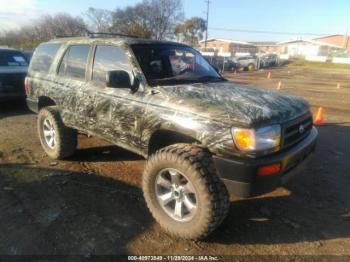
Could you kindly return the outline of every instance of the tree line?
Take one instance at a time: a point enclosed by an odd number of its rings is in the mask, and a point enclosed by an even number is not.
[[[84,36],[89,32],[120,33],[139,37],[159,40],[170,39],[184,42],[193,46],[197,46],[199,41],[203,38],[203,33],[206,29],[206,21],[199,17],[193,17],[188,19],[184,19],[183,5],[181,0],[144,0],[136,5],[123,8],[118,8],[113,11],[91,7],[80,16],[73,16],[67,13],[47,14],[27,25],[22,27],[18,30],[8,31],[0,31],[0,45],[5,45],[20,48],[32,48],[41,43],[60,36]]]

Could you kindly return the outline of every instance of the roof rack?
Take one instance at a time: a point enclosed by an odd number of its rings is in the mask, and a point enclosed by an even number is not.
[[[57,38],[68,38],[75,37],[77,36],[69,35],[56,35],[54,36],[55,40]]]
[[[116,33],[100,32],[91,32],[87,30],[86,31],[85,36],[87,37],[94,38],[104,36],[120,37],[133,38],[139,38],[138,36],[125,34],[120,33]],[[68,35],[55,35],[54,38],[65,38],[78,37],[80,36]],[[81,36],[83,36],[82,34]]]
[[[120,33],[116,33],[100,32],[93,32],[87,31],[87,36],[92,38],[102,36],[115,36],[122,37],[135,38],[139,38],[138,36],[125,34]]]

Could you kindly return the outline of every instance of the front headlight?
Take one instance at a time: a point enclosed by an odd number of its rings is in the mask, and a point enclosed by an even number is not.
[[[256,129],[232,128],[232,134],[235,145],[242,151],[251,152],[261,151],[268,150],[278,147],[280,145],[281,129],[280,125],[274,125]]]

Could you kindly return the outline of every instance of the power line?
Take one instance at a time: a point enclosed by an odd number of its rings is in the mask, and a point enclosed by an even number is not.
[[[208,29],[213,30],[221,31],[236,32],[248,33],[261,34],[266,34],[285,35],[299,35],[318,36],[323,36],[330,35],[332,34],[320,33],[301,32],[294,32],[276,31],[272,31],[254,30],[248,30],[229,28],[223,28],[211,27]]]
[[[205,51],[207,47],[208,34],[209,18],[209,12],[210,0],[207,0],[205,1],[207,5],[206,20],[206,28],[205,43]]]

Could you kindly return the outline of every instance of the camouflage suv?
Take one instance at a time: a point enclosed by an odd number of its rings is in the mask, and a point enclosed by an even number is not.
[[[317,131],[313,126],[309,105],[304,101],[296,98],[249,86],[243,86],[226,80],[195,50],[188,46],[178,43],[127,38],[101,38],[86,37],[55,39],[39,46],[34,53],[25,83],[28,107],[38,114],[38,131],[42,147],[49,156],[56,159],[67,158],[73,154],[77,145],[77,130],[103,139],[140,155],[147,159],[143,175],[143,191],[146,202],[152,214],[165,230],[179,237],[193,239],[203,238],[212,232],[224,219],[229,209],[229,194],[246,197],[272,191],[298,172],[315,148]]]

